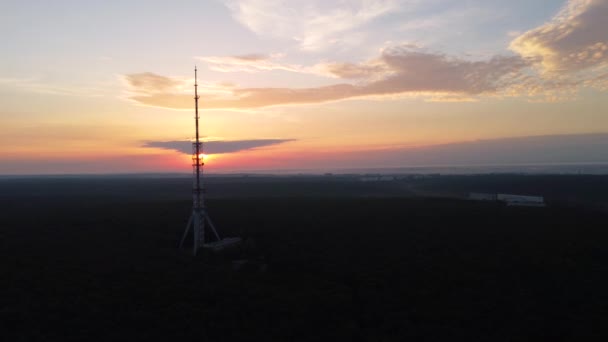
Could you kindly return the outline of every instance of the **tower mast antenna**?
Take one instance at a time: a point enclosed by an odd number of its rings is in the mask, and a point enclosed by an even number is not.
[[[194,90],[195,94],[194,98],[195,102],[195,142],[192,143],[192,157],[193,175],[194,179],[193,184],[193,210],[179,245],[180,250],[181,249],[191,229],[193,230],[193,255],[195,256],[200,248],[210,248],[215,250],[222,249],[227,246],[238,243],[242,240],[238,237],[221,239],[207,212],[204,195],[205,191],[202,180],[203,176],[204,156],[203,144],[200,140],[199,129],[199,121],[200,119],[198,102],[200,97],[198,94],[197,71],[196,65],[194,71],[195,77]],[[205,235],[206,224],[210,227],[215,241],[208,242]]]
[[[195,81],[194,85],[195,93],[195,125],[196,135],[194,148],[195,162],[195,183],[193,195],[194,195],[194,199],[193,208],[201,209],[203,205],[202,200],[202,191],[200,181],[201,173],[202,169],[201,160],[201,153],[202,155],[199,133],[199,118],[200,120],[198,102],[199,98],[197,88],[198,90],[197,77],[197,68],[196,65],[194,70],[195,74]]]

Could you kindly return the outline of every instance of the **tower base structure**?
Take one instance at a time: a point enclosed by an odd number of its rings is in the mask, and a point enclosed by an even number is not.
[[[189,219],[185,230],[179,245],[180,250],[182,248],[184,243],[190,232],[192,229],[193,247],[192,253],[195,257],[201,248],[209,249],[215,251],[220,251],[231,246],[233,246],[241,242],[241,237],[220,238],[215,226],[207,213],[205,209],[194,209]],[[205,228],[208,226],[215,239],[206,239],[205,234]]]

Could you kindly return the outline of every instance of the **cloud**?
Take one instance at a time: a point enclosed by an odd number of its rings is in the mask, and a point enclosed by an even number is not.
[[[223,141],[218,140],[212,141],[207,141],[203,142],[204,148],[206,154],[218,154],[231,153],[248,150],[285,143],[291,141],[295,141],[295,139],[255,139],[251,140],[245,140]],[[167,149],[176,151],[187,154],[192,154],[192,142],[188,140],[182,140],[180,141],[150,141],[145,143],[143,147]]]
[[[528,61],[516,56],[495,56],[488,60],[472,61],[436,53],[432,53],[406,47],[397,47],[385,51],[381,57],[383,61],[391,71],[388,77],[368,85],[371,94],[411,92],[447,92],[472,95],[493,92],[509,81],[509,77],[516,74],[529,65]]]
[[[165,91],[172,90],[176,87],[182,84],[182,82],[176,79],[148,72],[143,73],[139,73],[127,75],[125,77],[126,81],[133,87],[139,90],[139,92],[151,94],[157,93],[161,93]]]
[[[201,105],[205,108],[252,108],[276,105],[316,103],[362,97],[392,96],[403,94],[452,94],[459,98],[494,92],[510,83],[512,78],[529,65],[528,61],[516,56],[497,56],[487,60],[472,61],[431,52],[405,45],[384,50],[379,58],[360,64],[334,63],[315,67],[322,68],[335,77],[348,79],[361,78],[359,83],[340,83],[327,86],[307,88],[232,88],[229,94],[202,93]],[[135,94],[131,99],[146,105],[180,109],[192,107],[192,96],[171,91],[165,88],[167,83],[163,76],[149,77],[148,73],[128,75],[126,79]],[[156,88],[147,81],[159,79],[160,83]],[[140,74],[145,76],[145,81],[139,81]],[[138,90],[140,83],[144,85],[142,91]]]
[[[319,64],[316,67],[320,72],[330,76],[346,79],[366,79],[368,80],[376,78],[389,71],[385,63],[381,61],[370,61],[372,62],[358,64],[354,63],[339,63],[339,62]]]
[[[213,56],[199,57],[198,59],[208,64],[210,69],[219,72],[256,72],[276,70],[280,70],[294,72],[309,72],[302,67],[301,65],[289,64],[281,62],[283,55],[281,54],[271,54],[267,55],[261,54],[250,54],[246,55],[226,56]]]
[[[578,71],[599,66],[605,66],[608,62],[608,0],[570,0],[555,18],[541,26],[524,33],[511,42],[510,48],[522,56],[540,59],[544,70],[548,72],[565,72]]]
[[[524,58],[534,61],[534,67],[519,76],[520,81],[512,84],[504,93],[510,96],[526,96],[531,101],[562,101],[576,98],[581,88],[592,88],[602,91],[608,90],[608,23],[608,0],[569,0],[555,17],[545,24],[521,34],[510,42],[510,49],[517,53]]]
[[[426,50],[415,45],[405,44],[385,48],[377,57],[357,62],[325,61],[309,65],[287,63],[283,54],[249,54],[229,56],[207,56],[198,58],[209,64],[210,69],[223,72],[263,72],[279,70],[333,78],[338,80],[334,84],[307,88],[273,87],[222,87],[217,84],[199,88],[202,108],[225,109],[257,108],[267,106],[317,103],[358,98],[376,98],[406,96],[417,96],[429,101],[475,101],[485,96],[500,97],[518,97],[533,101],[560,101],[576,98],[581,88],[592,88],[602,91],[608,90],[608,22],[608,0],[570,0],[556,16],[546,23],[523,33],[510,32],[514,37],[509,46],[515,54],[495,56],[483,59],[451,56],[441,52]],[[316,1],[302,2],[287,2],[283,0],[236,0],[228,3],[236,19],[254,31],[263,34],[295,37],[301,34],[300,41],[313,41],[322,36],[324,42],[331,41],[331,35],[346,36],[358,25],[400,9],[396,1],[362,0],[346,6],[336,7],[334,3]],[[180,80],[150,73],[126,75],[127,83],[131,90],[129,98],[144,105],[178,109],[192,109],[191,85],[180,84]],[[342,18],[358,18],[354,24],[341,24]],[[481,10],[474,9],[452,13],[480,14]],[[419,0],[405,0],[417,5]],[[327,18],[336,19],[329,25]]]
[[[270,56],[265,55],[261,54],[248,54],[244,55],[237,55],[232,57],[233,59],[243,61],[256,61],[267,60]]]
[[[570,0],[560,13],[547,23],[522,34],[512,40],[509,47],[518,55],[498,55],[483,60],[451,56],[406,44],[385,48],[377,57],[359,63],[325,62],[307,66],[284,63],[281,55],[267,55],[257,54],[222,57],[202,57],[214,70],[258,72],[272,70],[280,70],[326,76],[341,80],[331,85],[306,88],[257,87],[243,88],[236,86],[230,88],[210,87],[201,90],[203,108],[254,108],[277,105],[316,103],[366,97],[420,96],[430,101],[474,101],[483,96],[526,98],[530,101],[560,101],[575,98],[582,87],[593,88],[603,91],[608,90],[608,22],[608,0]],[[190,89],[181,90],[163,76],[145,73],[129,75],[125,78],[132,90],[131,99],[145,105],[179,109],[192,107]],[[233,3],[248,20],[254,20],[254,12],[261,16],[274,15],[279,16],[278,31],[282,26],[283,14],[290,6],[273,11],[258,13],[260,8],[284,3],[247,0]],[[379,1],[361,1],[344,12],[370,19],[389,11],[393,2]],[[265,22],[253,22],[249,24],[257,30],[265,31]],[[305,17],[309,7],[295,11]],[[313,1],[310,5],[313,12],[321,5]],[[292,26],[300,25],[296,21]]]
[[[327,63],[319,63],[312,66],[305,66],[283,62],[284,54],[274,53],[276,54],[255,54],[228,56],[212,56],[198,57],[199,60],[208,64],[209,69],[220,72],[243,72],[254,73],[277,70],[321,76],[334,78],[357,79],[368,79],[375,74],[383,70],[383,65],[373,61],[363,64],[331,62]]]
[[[259,35],[293,40],[297,42],[301,49],[311,51],[322,50],[328,47],[346,43],[352,35],[345,34],[382,16],[400,9],[400,2],[393,0],[362,0],[352,1],[347,4],[319,0],[301,1],[277,0],[233,0],[224,2],[232,13],[233,18],[245,27]]]

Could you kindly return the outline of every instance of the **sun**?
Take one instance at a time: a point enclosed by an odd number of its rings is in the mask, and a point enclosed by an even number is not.
[[[215,159],[215,155],[211,154],[200,153],[198,156],[199,156],[199,161],[203,163],[206,163],[210,161]],[[193,164],[195,164],[196,154],[184,154],[184,159],[190,160],[189,161]]]
[[[210,160],[214,159],[214,155],[210,154],[201,153],[200,155],[199,153],[199,159],[204,162],[208,162]]]

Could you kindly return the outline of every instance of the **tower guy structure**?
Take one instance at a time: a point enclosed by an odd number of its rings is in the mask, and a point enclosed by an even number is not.
[[[193,241],[193,255],[196,255],[200,248],[208,248],[216,250],[222,249],[230,245],[238,243],[241,239],[237,237],[221,239],[213,223],[208,214],[205,203],[205,189],[203,183],[203,168],[204,164],[203,155],[203,144],[200,140],[199,131],[199,119],[200,121],[198,101],[200,97],[198,94],[197,73],[197,69],[195,66],[195,82],[194,86],[195,92],[195,129],[196,135],[195,140],[192,144],[193,187],[193,209],[180,243],[179,248],[181,249],[191,229],[193,233],[192,239]],[[207,238],[205,232],[207,225],[213,234],[213,240],[211,237]]]

